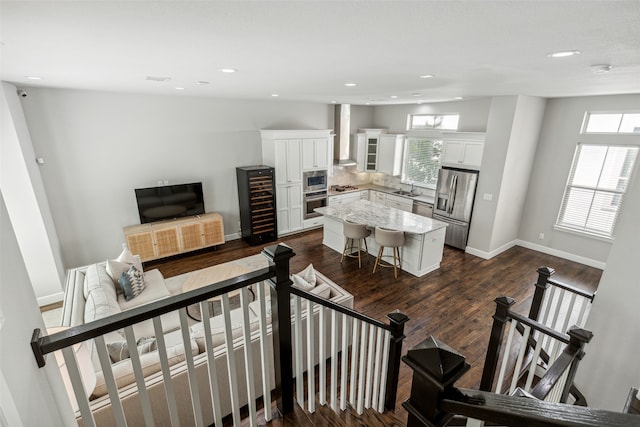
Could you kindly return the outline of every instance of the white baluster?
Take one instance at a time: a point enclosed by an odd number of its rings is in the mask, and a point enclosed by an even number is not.
[[[249,304],[247,287],[240,288],[240,304],[243,316],[244,357],[245,365],[246,381],[248,401],[247,405],[249,410],[249,422],[251,427],[257,426],[256,404],[254,377],[255,376],[253,360],[253,349],[251,341],[251,332],[249,318]]]
[[[303,382],[304,378],[303,376],[304,368],[303,361],[302,327],[301,304],[301,299],[298,295],[294,295],[294,332],[295,346],[293,350],[295,358],[296,396],[296,400],[301,407],[304,407],[304,391]]]
[[[326,405],[326,355],[326,341],[327,337],[326,324],[326,309],[324,306],[320,306],[319,311],[319,403],[322,405]]]
[[[338,319],[337,321],[338,312],[334,310],[331,310],[331,348],[332,352],[331,363],[331,380],[330,389],[331,393],[330,402],[331,407],[334,411],[338,411],[337,392],[337,382],[338,360],[338,333],[337,329]]]
[[[171,377],[170,367],[166,351],[166,346],[164,338],[164,334],[160,317],[153,318],[153,323],[156,340],[161,366],[167,399],[170,419],[172,426],[179,426],[179,416],[175,398],[175,394]]]
[[[201,317],[204,330],[205,349],[207,357],[208,372],[209,378],[210,392],[212,400],[212,405],[215,425],[222,425],[221,408],[219,384],[214,354],[214,350],[211,327],[210,320],[209,301],[202,301],[200,304]],[[165,378],[165,384],[168,382]]]
[[[80,372],[75,357],[73,346],[62,348],[62,353],[64,358],[67,370],[80,412],[82,416],[83,425],[90,427],[95,427],[95,421],[89,405],[87,397],[85,394]]]
[[[140,357],[137,351],[137,345],[134,333],[131,325],[124,328],[126,341],[129,349],[131,349],[130,353],[130,357],[137,386],[144,419],[147,426],[154,426],[154,422],[149,400],[148,393],[146,389],[145,383],[140,361]]]
[[[524,331],[522,335],[521,343],[519,352],[515,367],[514,368],[511,385],[510,384],[509,394],[511,394],[516,388],[525,353],[528,347],[528,339],[530,334],[531,328],[527,325],[523,325]],[[505,357],[507,356],[507,353],[504,353]]]
[[[367,338],[368,323],[362,321],[362,330],[360,336],[361,337],[360,346],[359,369],[358,376],[357,411],[358,414],[362,414],[364,409],[364,383],[366,358]]]
[[[380,396],[378,406],[378,412],[383,413],[385,409],[386,389],[386,383],[388,371],[388,365],[389,349],[390,345],[391,335],[390,331],[385,330],[384,335],[384,346],[382,356],[382,362],[380,388]]]
[[[230,316],[230,306],[228,294],[229,293],[221,294],[221,306],[224,323],[225,348],[227,357],[228,379],[229,383],[232,409],[233,425],[240,425],[241,421],[240,414],[240,409],[238,391],[238,386],[235,355]]]
[[[510,353],[511,343],[513,338],[514,332],[516,329],[517,323],[514,319],[510,323],[510,327],[507,342],[503,352],[503,358],[499,375],[495,390],[495,392],[499,394],[502,393],[502,385],[504,378],[507,364],[508,360],[508,354]]]
[[[266,307],[265,290],[265,285],[263,281],[257,285],[258,294],[260,338],[263,386],[264,417],[266,421],[271,421],[273,416],[272,413],[271,397],[270,374],[270,365],[268,345],[269,345],[267,333]],[[216,421],[216,426],[223,424]]]
[[[307,313],[307,371],[308,393],[308,409],[310,413],[315,413],[315,393],[314,354],[315,356],[314,343],[315,339],[314,334],[314,319],[313,302],[310,300],[306,300],[307,305],[306,309]]]
[[[356,381],[357,379],[358,356],[359,334],[359,325],[360,321],[354,317],[353,321],[353,325],[352,334],[353,338],[351,348],[351,356],[350,389],[349,402],[351,406],[355,407],[355,401],[357,385]]]
[[[118,427],[125,427],[127,424],[118,391],[118,387],[115,380],[111,366],[111,360],[109,356],[104,337],[101,335],[94,339],[95,344],[108,392],[115,421]],[[173,405],[175,408],[175,401]]]
[[[375,340],[374,342],[375,334],[376,327],[370,326],[369,331],[369,343],[368,350],[365,389],[365,403],[364,405],[367,409],[371,407],[372,378],[373,372],[373,363]]]
[[[346,410],[347,386],[347,369],[348,347],[348,316],[342,313],[342,337],[341,360],[341,369],[340,406],[341,410]]]
[[[191,349],[191,342],[186,308],[181,308],[179,311],[180,322],[184,348],[185,352],[185,359],[187,366],[187,370],[191,394],[192,406],[194,414],[195,423],[197,427],[204,426],[202,414],[201,405],[197,381],[197,377],[194,364],[193,355]]]
[[[377,407],[378,401],[379,387],[380,383],[382,350],[382,340],[383,330],[377,327],[375,328],[377,337],[375,349],[373,380],[372,406],[374,409]]]

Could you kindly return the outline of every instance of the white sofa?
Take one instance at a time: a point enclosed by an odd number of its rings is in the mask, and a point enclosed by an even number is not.
[[[74,326],[179,293],[189,273],[165,279],[157,269],[144,272],[147,287],[141,295],[128,302],[115,293],[113,280],[106,274],[105,263],[99,263],[70,270],[67,275],[63,309],[62,326]],[[181,420],[186,426],[194,422],[183,343],[177,311],[162,316],[163,331],[170,363],[176,401]],[[158,352],[141,354],[141,361],[156,425],[161,426],[170,424]],[[213,424],[203,330],[201,322],[190,322],[191,352],[194,356],[195,367],[205,424]],[[130,358],[112,364],[125,414],[129,425],[144,425]],[[98,426],[110,426],[115,424],[102,372],[96,353],[93,357],[97,380],[96,387],[90,399],[91,407]],[[247,398],[241,316],[241,309],[235,309],[230,312],[233,331],[240,401],[242,405],[247,404]],[[214,344],[214,352],[220,390],[228,390],[227,354],[224,342],[222,316],[218,315],[210,318]],[[353,296],[320,273],[316,272],[317,282],[315,292],[324,293],[334,302],[353,309]],[[258,300],[249,305],[249,316],[251,324],[254,372],[260,372],[260,356],[258,322]],[[153,324],[149,320],[132,326],[137,338],[153,336]],[[229,392],[220,392],[222,417],[231,413],[231,400]],[[124,336],[117,332],[113,332],[104,337],[106,342],[124,341]],[[274,383],[272,342],[269,338],[270,375],[272,387]],[[267,264],[266,258],[261,255],[245,258],[255,265]],[[262,379],[258,377],[254,380],[256,397],[262,396]],[[317,306],[314,312],[317,321],[318,311]],[[267,329],[270,338],[271,332],[270,325]],[[306,331],[302,340],[306,340]]]

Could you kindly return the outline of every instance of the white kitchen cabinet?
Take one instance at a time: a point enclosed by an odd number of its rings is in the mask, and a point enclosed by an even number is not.
[[[288,139],[286,140],[276,140],[274,145],[275,157],[275,165],[276,185],[281,185],[285,184],[298,183],[302,183],[302,167],[301,163],[302,159],[301,155],[302,139]]]
[[[369,201],[375,203],[382,205],[386,204],[385,203],[385,198],[386,194],[382,192],[373,190],[370,190]]]
[[[303,213],[302,184],[297,184],[277,185],[276,192],[277,214],[278,234],[281,235],[303,229]]]
[[[329,196],[328,199],[328,206],[334,206],[340,204],[348,203],[362,199],[361,198],[361,191],[352,191],[346,192],[341,194]]]
[[[329,151],[331,146],[329,137],[325,138],[302,139],[302,170],[328,170],[330,163],[330,155]]]
[[[472,169],[476,170],[480,169],[484,145],[484,133],[466,132],[443,132],[443,146],[441,162],[443,166],[450,166],[468,169]]]
[[[380,134],[378,141],[378,149],[377,172],[386,174],[392,176],[399,176],[402,171],[402,159],[404,144],[404,135]]]
[[[409,212],[413,212],[413,200],[401,196],[397,196],[392,194],[386,194],[385,199],[384,206],[390,207],[404,211]]]

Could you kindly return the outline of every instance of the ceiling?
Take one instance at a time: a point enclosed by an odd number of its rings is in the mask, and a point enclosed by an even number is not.
[[[640,0],[624,1],[158,1],[1,1],[0,8],[1,78],[22,87],[32,86],[239,99],[276,99],[328,103],[401,104],[517,94],[545,97],[640,93]],[[549,58],[548,53],[578,49],[582,54],[564,58]],[[592,73],[592,65],[609,63],[611,71],[604,74]],[[167,81],[147,81],[147,77],[170,77]],[[237,73],[221,73],[222,68],[237,68]],[[433,78],[418,78],[429,73]],[[348,88],[344,83],[358,84]]]

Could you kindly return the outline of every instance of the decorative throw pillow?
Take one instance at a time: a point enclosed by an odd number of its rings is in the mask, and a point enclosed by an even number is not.
[[[119,256],[114,260],[106,260],[106,269],[107,273],[111,278],[116,286],[116,290],[120,291],[118,284],[122,273],[128,271],[128,270],[132,264],[141,272],[143,272],[142,263],[139,258],[131,253],[128,248],[125,247]]]
[[[128,346],[126,341],[119,341],[117,342],[107,343],[107,348],[111,359],[113,363],[130,358]],[[137,342],[137,350],[139,354],[142,354],[157,350],[157,343],[155,337],[142,337]]]
[[[309,264],[305,269],[297,274],[293,274],[292,277],[293,285],[307,291],[309,291],[315,287],[316,283],[316,276],[315,271],[312,264]]]
[[[126,302],[134,298],[141,294],[145,287],[144,276],[142,272],[137,269],[133,264],[128,271],[122,273],[119,279],[119,284],[124,294]]]

